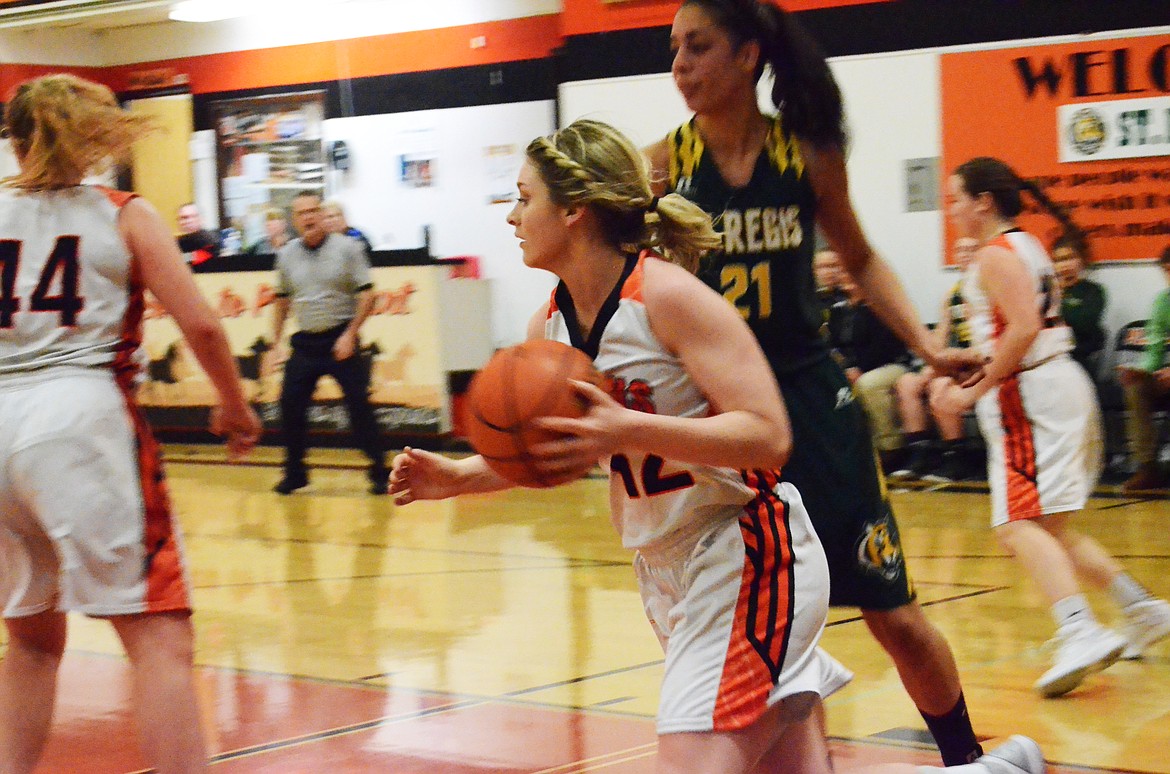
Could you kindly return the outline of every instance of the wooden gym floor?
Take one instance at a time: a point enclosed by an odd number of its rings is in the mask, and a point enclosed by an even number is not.
[[[608,521],[606,483],[593,477],[554,491],[525,490],[396,508],[388,498],[367,495],[360,458],[346,451],[315,452],[312,488],[286,498],[274,494],[276,450],[261,449],[249,465],[225,466],[218,449],[168,446],[168,472],[185,533],[196,606],[198,677],[216,772],[605,772],[637,774],[654,770],[654,714],[663,659],[641,609],[628,561]],[[1015,732],[1038,739],[1055,772],[1170,772],[1170,643],[1162,643],[1142,662],[1121,662],[1061,700],[1042,700],[1029,687],[1047,665],[1052,625],[1036,591],[997,546],[987,525],[987,495],[972,486],[965,491],[900,490],[892,495],[921,602],[955,649],[976,731],[991,744]],[[108,624],[76,617],[71,629],[52,741],[39,772],[58,774],[111,774],[144,770],[128,715],[127,667]],[[891,760],[935,764],[936,754],[892,667],[853,610],[834,610],[822,644],[856,673],[854,682],[826,703],[838,771]],[[1170,507],[1165,499],[1125,499],[1105,490],[1079,521],[1156,593],[1170,598]],[[1108,600],[1093,595],[1100,617],[1116,620]]]

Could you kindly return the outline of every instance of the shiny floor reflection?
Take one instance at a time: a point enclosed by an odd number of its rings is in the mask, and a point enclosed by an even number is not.
[[[356,458],[340,452],[318,452],[310,490],[287,498],[269,492],[278,475],[273,467],[210,465],[204,449],[169,448],[171,485],[184,527],[197,608],[199,679],[216,772],[651,772],[661,654],[644,618],[628,562],[609,525],[606,484],[593,478],[553,491],[526,490],[395,508],[388,499],[368,496]],[[1045,669],[1051,625],[1035,590],[993,542],[982,493],[909,491],[893,495],[921,601],[954,647],[978,733],[992,741],[1017,732],[1037,737],[1050,760],[1069,768],[1170,774],[1170,645],[1160,644],[1144,662],[1119,664],[1060,701],[1042,701],[1030,691],[1031,682]],[[76,618],[72,626],[53,738],[40,772],[111,774],[143,770],[128,713],[128,673],[113,635],[103,622]],[[858,674],[853,684],[827,702],[838,771],[887,760],[932,764],[936,756],[923,742],[923,725],[889,663],[852,610],[833,611],[824,645]],[[1170,595],[1170,508],[1166,502],[1105,498],[1095,500],[1081,522],[1159,594]],[[1112,615],[1103,599],[1091,597],[1106,619]]]

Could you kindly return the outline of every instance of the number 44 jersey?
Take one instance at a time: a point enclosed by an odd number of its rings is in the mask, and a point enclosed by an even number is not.
[[[642,551],[666,550],[674,546],[691,544],[719,522],[739,519],[748,504],[759,498],[771,499],[780,471],[748,471],[679,462],[629,449],[600,462],[610,473],[611,516],[625,547]],[[709,404],[678,359],[654,336],[642,298],[643,268],[646,261],[660,260],[648,253],[628,260],[626,269],[597,318],[587,339],[581,332],[573,302],[562,282],[554,292],[545,326],[545,336],[576,346],[594,359],[595,366],[608,377],[611,397],[628,408],[664,415],[699,418],[709,415]]]
[[[118,228],[118,211],[135,195],[95,186],[80,186],[36,193],[0,187],[0,375],[31,371],[60,365],[120,368],[128,365],[141,337],[142,291],[134,275],[131,256]]]

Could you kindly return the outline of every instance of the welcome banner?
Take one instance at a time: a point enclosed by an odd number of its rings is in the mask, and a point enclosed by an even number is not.
[[[1075,222],[1088,233],[1095,261],[1122,261],[1152,259],[1170,242],[1170,40],[1165,36],[1148,36],[985,51],[944,54],[940,57],[944,175],[973,156],[997,156],[1013,166],[1020,175],[1038,181],[1053,200],[1067,209]],[[1033,208],[1022,217],[1022,225],[1049,243],[1061,232],[1057,221]]]

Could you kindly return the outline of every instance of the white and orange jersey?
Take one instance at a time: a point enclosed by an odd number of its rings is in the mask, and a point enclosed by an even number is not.
[[[79,186],[53,191],[25,192],[9,188],[0,189],[0,375],[22,373],[60,365],[115,368],[120,372],[131,367],[132,356],[140,341],[142,296],[129,251],[118,229],[118,212],[135,195],[95,186]]]
[[[780,471],[741,471],[730,468],[682,463],[631,448],[602,461],[610,475],[611,517],[625,547],[645,552],[688,544],[709,528],[720,513],[736,513],[765,490],[774,489]],[[610,379],[612,397],[625,406],[647,412],[680,417],[707,417],[710,405],[677,358],[654,336],[642,298],[644,262],[658,259],[648,252],[628,262],[626,270],[598,317],[588,340],[582,340],[571,298],[562,283],[553,293],[544,336],[579,347],[594,359],[595,366]]]
[[[1072,333],[1061,317],[1061,294],[1052,263],[1045,249],[1036,237],[1024,231],[1014,230],[1000,235],[988,244],[1008,249],[1019,259],[1028,271],[1032,282],[1037,305],[1043,321],[1043,327],[1022,359],[1019,368],[1023,371],[1073,350],[1074,344]],[[968,323],[973,346],[989,357],[993,355],[997,340],[1005,325],[1004,319],[991,303],[981,286],[979,264],[976,259],[966,270],[962,283],[962,292],[967,305]]]

